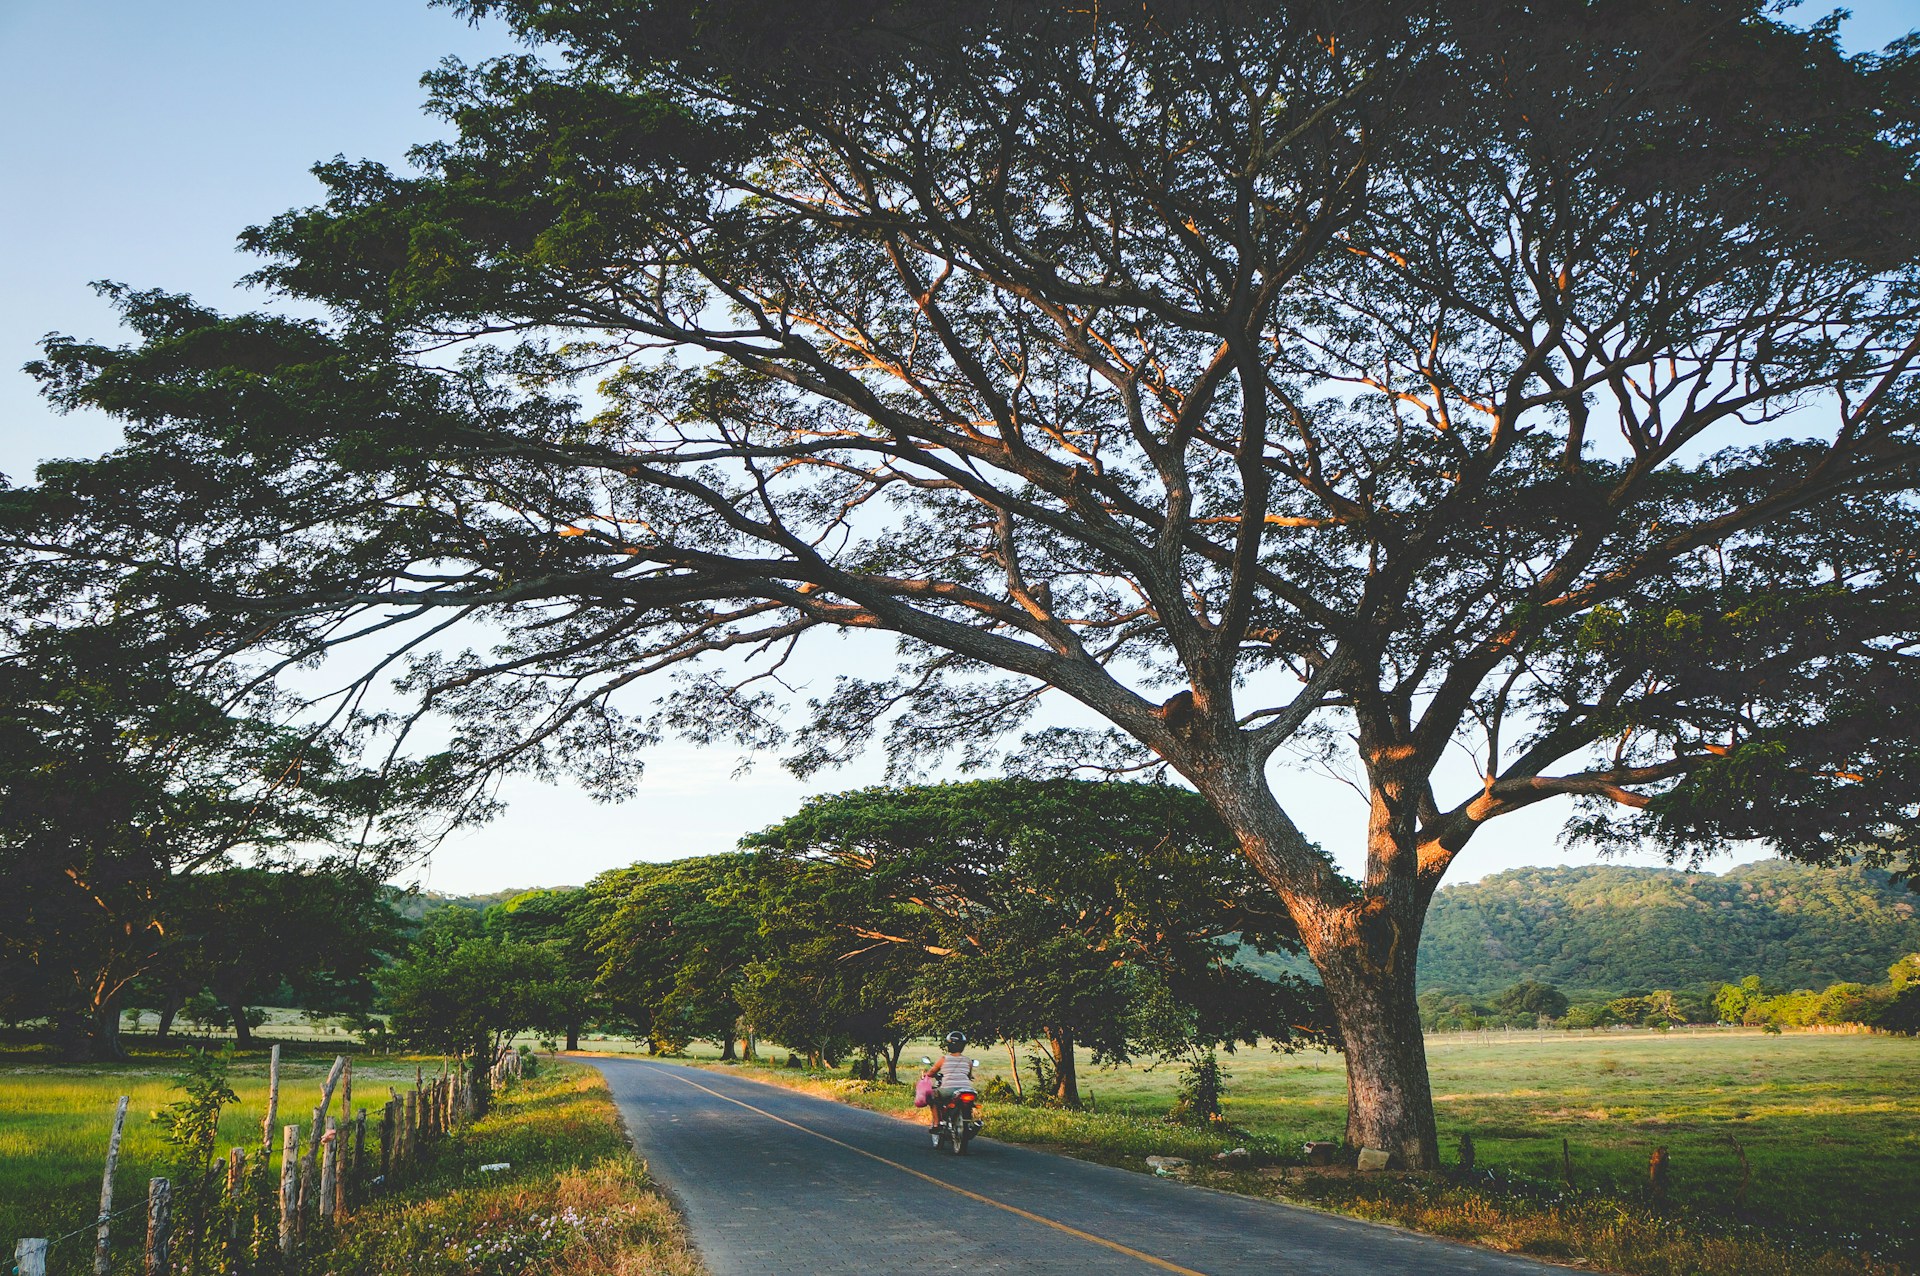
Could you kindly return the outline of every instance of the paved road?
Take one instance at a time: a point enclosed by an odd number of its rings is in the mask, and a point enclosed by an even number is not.
[[[682,1205],[694,1240],[716,1276],[809,1275],[955,1272],[1033,1276],[1140,1276],[1156,1272],[1199,1274],[1285,1273],[1289,1276],[1394,1276],[1431,1273],[1539,1274],[1564,1269],[1386,1228],[1061,1157],[982,1138],[965,1158],[934,1152],[926,1133],[889,1117],[722,1073],[644,1061],[598,1058],[640,1154]]]

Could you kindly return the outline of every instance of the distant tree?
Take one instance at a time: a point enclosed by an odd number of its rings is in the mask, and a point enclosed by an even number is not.
[[[1480,1029],[1497,1014],[1495,1008],[1476,999],[1470,995],[1444,990],[1430,990],[1419,997],[1418,1002],[1421,1012],[1423,1028],[1429,1031],[1459,1031]]]
[[[1569,1003],[1566,995],[1552,985],[1533,981],[1523,981],[1500,993],[1495,1003],[1509,1015],[1524,1018],[1538,1017],[1557,1020],[1566,1013]]]
[[[1606,1026],[1614,1021],[1606,1002],[1582,1002],[1570,1006],[1562,1021],[1562,1025],[1569,1030],[1597,1028]]]
[[[1645,1023],[1653,1008],[1650,999],[1644,995],[1627,995],[1609,999],[1606,1003],[1607,1014],[1610,1022],[1628,1025],[1639,1025]]]
[[[1722,984],[1714,996],[1713,1003],[1716,1014],[1722,1023],[1760,1023],[1761,1006],[1768,997],[1776,995],[1777,990],[1767,985],[1759,975],[1748,975],[1737,984]]]
[[[488,933],[513,941],[532,944],[548,949],[558,958],[578,996],[566,1012],[564,1028],[564,1048],[570,1052],[579,1049],[579,1033],[594,1009],[593,983],[600,961],[593,948],[587,893],[584,889],[540,889],[521,892],[483,910],[483,924]]]
[[[1888,1031],[1908,1035],[1920,1035],[1920,982],[1909,982],[1898,989],[1876,1017],[1876,1026]]]
[[[732,1058],[742,1009],[736,995],[747,966],[760,952],[757,920],[727,892],[747,857],[722,853],[657,864],[638,864],[601,875],[589,884],[579,906],[578,925],[594,961],[593,996],[611,1022],[622,1022],[661,1052],[677,1051],[693,1038],[708,1038],[722,1043],[724,1057]]]
[[[389,955],[400,952],[405,933],[376,874],[342,864],[295,866],[277,870],[232,868],[170,879],[158,907],[167,931],[154,975],[176,994],[204,989],[220,1012],[219,1025],[232,1027],[242,1048],[248,1046],[256,1016],[247,1008],[260,1005],[285,984],[310,1010],[365,1011],[373,996],[373,976]]]
[[[1079,1103],[1074,1047],[1089,1048],[1096,1058],[1123,1058],[1145,1038],[1140,1013],[1159,992],[1187,1009],[1188,1045],[1226,1044],[1263,1037],[1288,1045],[1325,1026],[1315,992],[1295,979],[1263,980],[1234,961],[1241,943],[1265,952],[1299,947],[1278,897],[1242,860],[1231,836],[1198,795],[1172,786],[1055,780],[871,788],[812,800],[788,820],[741,842],[768,855],[797,861],[803,871],[829,870],[827,898],[840,906],[814,923],[839,932],[843,952],[897,945],[921,959],[908,1018],[925,1032],[960,1026],[983,1038],[1047,1041],[1062,1103]],[[1164,1047],[1165,1015],[1159,1015],[1153,1043]]]
[[[465,1059],[478,1109],[484,1113],[490,1101],[489,1072],[497,1052],[516,1034],[531,1030],[560,1031],[579,994],[556,955],[541,946],[486,935],[480,917],[471,911],[450,909],[435,914],[419,934],[406,958],[382,972],[380,987],[391,1014],[390,1027],[397,1039],[420,1048],[451,1051]]]
[[[858,1050],[866,1066],[897,1082],[900,1055],[911,1035],[928,1030],[914,1006],[917,975],[936,956],[915,945],[895,941],[912,926],[901,915],[910,905],[888,898],[882,881],[868,874],[836,871],[837,865],[759,854],[743,864],[732,899],[751,913],[758,926],[758,956],[746,969],[738,996],[746,1018],[761,1032],[821,1064]]]
[[[1700,857],[1756,837],[1809,861],[1920,846],[1915,729],[1920,453],[1913,284],[1920,242],[1915,46],[1848,59],[1831,20],[1795,30],[1769,0],[1356,3],[800,5],[759,0],[461,0],[462,13],[501,18],[537,50],[429,77],[448,129],[405,174],[342,159],[320,166],[326,200],[246,234],[293,311],[228,318],[164,293],[120,294],[135,348],[53,340],[37,370],[57,403],[124,419],[130,443],[97,462],[58,466],[21,500],[17,543],[104,574],[123,608],[148,615],[188,598],[229,646],[366,650],[369,682],[443,630],[399,619],[468,617],[486,652],[422,655],[404,682],[422,711],[450,711],[477,793],[496,769],[573,767],[618,792],[658,731],[781,747],[801,771],[838,761],[884,730],[906,775],[948,751],[977,766],[1052,692],[1101,725],[1009,742],[1024,766],[1174,769],[1199,790],[1291,914],[1337,1014],[1350,1076],[1347,1140],[1435,1169],[1439,1152],[1415,1002],[1416,954],[1433,892],[1491,820],[1564,801],[1579,836]],[[1281,749],[1337,754],[1366,792],[1361,878],[1349,881],[1305,834],[1271,763]],[[766,711],[793,642],[832,630],[897,636],[901,669],[850,668],[795,726]],[[645,720],[609,708],[636,679],[699,660]]]
[[[285,860],[293,849],[333,848],[341,875],[305,879],[315,889],[354,891],[411,852],[421,816],[435,802],[435,764],[368,772],[274,720],[281,705],[230,681],[189,681],[167,646],[129,629],[30,627],[15,618],[0,625],[0,879],[0,1015],[48,1020],[69,1057],[116,1056],[121,1004],[138,979],[160,973],[175,929],[167,910],[183,909],[179,930],[220,888],[185,884],[192,876]],[[238,900],[229,916],[207,921],[215,941],[253,946],[239,966],[276,960],[298,967],[300,955],[268,956],[271,941]],[[363,914],[352,911],[329,921],[346,945]],[[275,909],[274,916],[289,926],[305,922]],[[205,983],[189,977],[183,995]]]
[[[1825,1024],[1871,1023],[1879,1009],[1872,996],[1872,991],[1867,984],[1841,982],[1830,986],[1821,992],[1816,1008],[1816,1021]]]

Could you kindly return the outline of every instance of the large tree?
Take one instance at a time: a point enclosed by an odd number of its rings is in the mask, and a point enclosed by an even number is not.
[[[165,933],[157,968],[146,977],[182,997],[204,989],[232,1024],[241,1049],[252,1044],[247,1008],[264,1005],[286,984],[309,1011],[366,1011],[374,995],[373,977],[387,955],[401,951],[405,933],[380,881],[380,867],[291,865],[280,870],[234,867],[170,878],[159,892],[158,919]],[[172,1016],[163,1009],[162,1028]]]
[[[617,793],[655,732],[787,746],[804,772],[883,734],[907,770],[945,753],[975,765],[1050,692],[1107,727],[1037,731],[1018,755],[1032,765],[1170,766],[1202,793],[1288,907],[1327,987],[1348,1052],[1350,1140],[1431,1167],[1437,1146],[1412,983],[1424,909],[1454,860],[1492,819],[1552,798],[1574,802],[1587,837],[1648,839],[1684,856],[1756,836],[1806,859],[1910,850],[1920,752],[1899,710],[1916,692],[1916,106],[1916,53],[1843,58],[1830,23],[1792,31],[1756,0],[1054,4],[469,0],[457,9],[510,22],[534,51],[428,77],[453,137],[419,150],[414,174],[340,160],[319,166],[327,200],[247,233],[265,287],[327,309],[331,321],[219,315],[163,293],[121,293],[134,347],[53,341],[39,369],[55,402],[124,418],[129,445],[96,462],[58,467],[15,501],[19,543],[114,575],[128,613],[205,619],[193,637],[306,658],[382,635],[417,653],[403,684],[426,710],[450,712],[475,770],[569,765]],[[1345,759],[1366,799],[1364,871],[1351,881],[1300,831],[1272,764],[1282,745]],[[850,671],[798,726],[771,713],[787,650],[811,632],[895,634],[900,669]],[[699,658],[650,719],[614,711],[622,687]],[[440,656],[453,618],[480,621],[490,650]]]
[[[585,906],[588,896],[583,888],[534,889],[518,893],[483,912],[483,922],[487,932],[510,940],[542,946],[556,955],[578,995],[568,1010],[564,1025],[565,1050],[578,1050],[580,1030],[597,1010],[593,995],[593,983],[600,962],[592,948],[591,927]]]
[[[212,983],[231,1000],[245,1000],[288,976],[317,975],[322,966],[349,980],[362,978],[378,944],[374,884],[415,846],[416,820],[432,803],[432,767],[397,767],[383,776],[348,764],[325,745],[274,721],[273,706],[222,679],[186,686],[165,645],[121,629],[21,624],[17,613],[0,626],[0,878],[0,1017],[45,1020],[70,1057],[116,1057],[121,1007],[138,979],[183,977],[190,988]],[[239,865],[282,864],[305,857],[304,872],[266,873]],[[321,928],[311,946],[299,942],[306,927]]]
[[[729,887],[745,856],[713,855],[655,864],[638,864],[598,876],[586,889],[575,920],[594,965],[593,995],[609,1021],[623,1023],[658,1051],[678,1050],[696,1037],[721,1041],[725,1058],[733,1057],[741,1011],[735,995],[747,965],[760,953],[755,918],[730,895]]]
[[[425,1049],[453,1051],[465,1061],[477,1111],[484,1114],[490,1104],[490,1070],[500,1054],[520,1032],[562,1030],[581,995],[552,949],[488,934],[478,913],[458,907],[439,910],[428,919],[405,958],[384,970],[379,981],[394,1034],[402,1041]]]

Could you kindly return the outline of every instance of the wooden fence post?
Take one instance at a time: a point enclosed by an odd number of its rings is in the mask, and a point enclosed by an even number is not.
[[[333,1218],[338,1175],[338,1136],[336,1120],[330,1115],[326,1120],[326,1128],[322,1138],[322,1148],[319,1158],[319,1179],[315,1214],[317,1221],[326,1222]]]
[[[402,1145],[406,1161],[411,1164],[416,1153],[418,1112],[418,1090],[411,1090],[407,1093]]]
[[[396,1125],[394,1108],[396,1102],[390,1098],[383,1108],[381,1123],[379,1131],[380,1159],[380,1174],[383,1180],[392,1174],[394,1167],[394,1150],[393,1143]]]
[[[49,1241],[45,1238],[22,1238],[16,1242],[15,1267],[17,1276],[46,1276],[46,1257]]]
[[[324,1124],[333,1096],[347,1065],[346,1055],[336,1057],[324,1086],[321,1104],[314,1109],[312,1126],[305,1162],[302,1169],[300,1208],[303,1213],[313,1212],[314,1201],[309,1190],[321,1151]],[[323,1206],[318,1212],[323,1216],[326,1212]]]
[[[169,1179],[158,1177],[149,1180],[148,1219],[144,1270],[147,1276],[168,1276],[171,1221],[171,1192]]]
[[[292,1255],[296,1241],[298,1216],[299,1128],[292,1124],[285,1126],[280,1199],[279,1243],[282,1255]]]
[[[242,1226],[243,1212],[241,1205],[246,1196],[245,1179],[246,1151],[236,1145],[230,1149],[228,1161],[227,1192],[229,1219],[227,1241],[227,1259],[226,1268],[229,1273],[237,1273],[241,1269],[243,1248]]]
[[[280,1046],[276,1044],[271,1047],[269,1065],[269,1078],[266,1113],[263,1121],[262,1156],[270,1161],[272,1149],[272,1131],[277,1113],[279,1094],[279,1078]]]
[[[365,1145],[367,1110],[363,1105],[356,1113],[352,1160],[353,1176],[352,1190],[348,1202],[350,1206],[357,1206],[364,1197],[366,1189],[365,1158]]]
[[[110,1239],[114,1178],[130,1096],[123,1095],[119,1098],[111,1133],[103,1175],[96,1229],[95,1255],[93,1269],[96,1276],[107,1276],[109,1269]]]

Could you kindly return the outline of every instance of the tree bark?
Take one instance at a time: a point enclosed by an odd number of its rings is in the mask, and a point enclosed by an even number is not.
[[[485,1115],[491,1105],[490,1072],[494,1053],[491,1037],[483,1032],[470,1049],[469,1067],[472,1096],[473,1115],[476,1119]]]
[[[251,1029],[247,1019],[246,1006],[237,1000],[229,1002],[227,1008],[233,1022],[236,1039],[236,1048],[245,1049],[250,1047],[252,1042]]]
[[[67,1062],[88,1062],[117,1061],[126,1057],[120,1038],[120,1012],[116,1003],[88,1008],[85,1012],[61,1016],[56,1022],[55,1030],[62,1059]]]
[[[184,1002],[184,998],[176,991],[168,990],[160,1007],[156,1035],[156,1043],[164,1043],[168,1039],[174,1019]]]
[[[898,1064],[906,1043],[904,1039],[892,1041],[885,1052],[885,1056],[887,1060],[887,1084],[899,1084],[898,1069]]]
[[[1418,759],[1399,741],[1379,742],[1391,732],[1377,729],[1361,745],[1369,761],[1370,795],[1367,880],[1359,886],[1341,877],[1324,854],[1303,836],[1274,799],[1257,759],[1225,748],[1190,776],[1241,841],[1243,852],[1281,896],[1322,979],[1348,1070],[1347,1145],[1388,1151],[1398,1168],[1422,1170],[1438,1168],[1437,1136],[1414,983],[1421,928],[1437,875],[1429,882],[1420,874],[1415,833],[1423,776]]]
[[[1348,1109],[1344,1140],[1350,1148],[1368,1147],[1390,1152],[1397,1168],[1432,1169],[1438,1166],[1437,1136],[1424,1044],[1414,989],[1415,942],[1405,941],[1404,955],[1381,961],[1363,945],[1337,945],[1316,952],[1310,947],[1325,984],[1341,1040],[1348,1076]]]
[[[120,1037],[121,1024],[120,1008],[116,1002],[110,1002],[95,1009],[93,1035],[96,1041],[94,1057],[101,1060],[124,1060],[127,1056]]]
[[[579,1048],[580,1024],[576,1021],[569,1021],[566,1026],[565,1033],[565,1049],[569,1052],[576,1052]]]
[[[722,1038],[722,1053],[720,1057],[721,1061],[733,1061],[737,1060],[736,1045],[736,1038],[729,1033]]]
[[[1047,1032],[1049,1050],[1054,1062],[1056,1081],[1055,1096],[1065,1108],[1079,1110],[1081,1104],[1077,1082],[1077,1069],[1072,1035],[1068,1031],[1049,1028]]]

